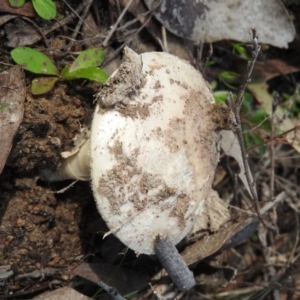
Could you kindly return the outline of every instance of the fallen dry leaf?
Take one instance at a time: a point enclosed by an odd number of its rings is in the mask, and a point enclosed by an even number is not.
[[[279,47],[287,47],[289,42],[293,41],[295,34],[295,28],[286,10],[280,1],[259,0],[251,1],[235,0],[217,1],[203,0],[199,1],[193,0],[188,1],[172,0],[163,0],[161,4],[155,11],[156,18],[169,30],[175,34],[184,38],[188,38],[197,42],[213,42],[226,39],[230,39],[248,43],[250,39],[249,33],[251,28],[256,28],[258,32],[260,42]],[[144,0],[149,9],[156,2],[153,0]]]
[[[254,67],[254,72],[253,77],[259,76],[257,77],[262,78],[266,81],[267,81],[277,76],[290,74],[299,71],[299,68],[290,65],[281,60],[277,59],[272,59],[262,62],[256,62],[255,66]]]
[[[172,34],[168,34],[166,40],[167,45],[164,45],[163,40],[161,27],[159,23],[152,19],[147,19],[150,17],[139,17],[146,14],[147,10],[143,2],[138,0],[133,0],[131,4],[128,9],[129,12],[137,18],[139,18],[140,23],[146,27],[149,33],[154,39],[161,47],[164,51],[172,54],[192,63],[192,59],[190,55],[188,49],[187,51],[188,42],[182,43],[182,38]],[[138,45],[137,52],[141,53],[144,52],[155,51],[154,49],[150,48],[151,44],[147,43],[143,46],[143,40],[141,40]],[[128,4],[129,0],[120,0],[120,4],[124,7]]]
[[[225,287],[233,280],[235,276],[237,271],[233,268],[229,267],[223,267],[220,262],[218,265],[215,265],[213,261],[203,261],[198,264],[194,273],[198,270],[200,270],[201,274],[195,276],[196,282],[201,285],[205,284],[209,286],[210,287],[215,287],[213,286],[220,287]]]
[[[221,142],[221,146],[226,155],[232,157],[237,161],[240,168],[240,172],[238,176],[243,183],[247,190],[249,194],[250,195],[251,195],[251,191],[245,173],[245,168],[242,157],[240,144],[235,134],[231,131],[226,130],[222,130],[221,133],[222,138]],[[252,175],[250,172],[251,179],[252,181]]]
[[[230,220],[223,225],[217,232],[207,236],[188,246],[180,253],[188,266],[203,259],[219,251],[223,251],[229,248],[234,247],[240,244],[247,239],[257,228],[260,222],[258,217],[255,215],[250,216],[244,212],[238,211],[235,216],[232,216]],[[274,201],[269,202],[262,207],[260,211],[262,215],[263,214],[269,211],[272,207],[276,207],[277,204],[284,200],[286,196],[284,192],[282,192],[275,197]]]
[[[0,173],[2,172],[8,156],[12,147],[12,142],[16,132],[23,118],[24,110],[24,102],[26,94],[26,90],[24,78],[24,73],[21,66],[14,66],[8,70],[1,73],[0,76],[0,84],[1,88],[0,105],[8,104],[10,106],[0,111],[0,143],[1,147],[0,156]]]
[[[285,75],[299,71],[299,68],[291,66],[280,60],[269,60],[263,63],[258,63],[255,67],[255,80],[248,84],[248,89],[260,104],[269,116],[272,116],[273,112],[273,96],[269,93],[268,88],[267,80],[268,80],[280,75]],[[274,121],[279,124],[277,129],[288,133],[284,135],[285,142],[290,144],[299,154],[300,152],[300,143],[299,128],[300,124],[299,120],[289,118],[285,116],[286,112],[278,105],[275,112],[275,115],[279,121],[276,122],[276,117]]]
[[[232,220],[226,223],[223,227],[221,227],[219,231],[210,235],[204,237],[198,241],[186,247],[181,253],[181,254],[187,265],[190,265],[201,260],[218,251],[223,245],[230,237],[235,230],[239,227],[239,222]]]
[[[120,294],[127,294],[132,292],[136,290],[142,289],[148,286],[148,281],[149,279],[147,275],[143,273],[108,264],[102,263],[82,263],[70,272],[73,275],[77,275],[96,283],[101,280],[105,283],[109,282],[109,285],[117,289]]]
[[[48,292],[48,291],[38,296],[33,298],[34,299],[39,300],[37,299],[44,300],[90,300],[88,299],[92,300],[92,298],[86,296],[78,292],[74,289],[69,287],[64,287]]]
[[[41,36],[39,32],[30,24],[25,22],[18,18],[13,21],[7,24],[6,24],[5,28],[7,35],[8,42],[5,44],[10,47],[26,46],[34,44]]]
[[[217,192],[211,189],[206,199],[201,217],[197,218],[194,225],[193,229],[190,234],[193,235],[197,235],[197,232],[205,230],[209,230],[210,232],[214,232],[218,231],[223,224],[230,220],[230,213],[227,205],[219,196]]]
[[[18,15],[20,15],[28,17],[34,17],[35,15],[35,14],[31,1],[25,3],[22,7],[18,8],[13,8],[15,7],[10,6],[8,0],[0,0],[0,11],[3,12],[10,13]]]

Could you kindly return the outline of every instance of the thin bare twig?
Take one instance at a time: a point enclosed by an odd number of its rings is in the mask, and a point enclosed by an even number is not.
[[[119,300],[125,300],[125,298],[124,298],[119,294],[117,290],[112,287],[109,286],[102,281],[100,281],[96,283],[98,284],[98,285],[110,295],[114,298],[112,299]]]
[[[238,91],[237,97],[233,103],[233,111],[235,116],[236,122],[236,127],[235,131],[240,144],[242,157],[245,170],[245,174],[250,190],[253,201],[254,200],[256,212],[261,222],[267,227],[274,230],[273,226],[267,225],[263,219],[262,215],[260,211],[259,202],[255,182],[252,178],[250,169],[249,164],[247,158],[247,154],[244,141],[241,123],[240,113],[242,105],[243,100],[243,96],[245,92],[247,85],[251,80],[251,75],[261,47],[258,43],[258,37],[255,29],[252,29],[252,44],[251,42],[252,50],[252,60],[248,61],[247,70],[243,82]]]
[[[77,24],[71,37],[73,39],[75,39],[77,36],[80,29],[82,25],[85,20],[88,13],[91,5],[92,5],[93,0],[87,0],[83,2],[85,6],[81,16],[80,15],[79,20]],[[93,31],[87,23],[87,26],[90,30],[92,33]]]
[[[129,8],[133,1],[134,0],[129,0],[127,4],[123,10],[121,14],[118,18],[116,22],[111,29],[103,43],[102,42],[103,47],[106,47],[108,43],[108,42],[115,31],[117,27],[121,21],[125,14]]]
[[[22,19],[30,23],[34,28],[41,36],[47,48],[49,48],[48,38],[47,40],[45,33],[43,31],[35,22],[28,18],[23,16]]]
[[[137,35],[142,31],[144,27],[146,27],[150,20],[151,20],[153,11],[156,7],[156,6],[152,8],[146,13],[148,16],[149,17],[145,20],[140,28],[136,30],[135,35],[133,35],[133,34],[120,46],[116,49],[114,53],[109,57],[106,57],[106,58],[102,64],[102,66],[104,66],[121,52],[121,51],[134,37],[136,35]]]
[[[275,155],[274,138],[273,140],[275,133],[274,123],[275,121],[275,113],[278,102],[278,94],[275,94],[273,100],[272,110],[271,123],[271,129],[270,138],[271,140],[269,148],[270,150],[270,158],[271,162],[270,171],[270,186],[271,194],[271,198],[272,200],[274,196],[274,192],[275,172],[274,173],[275,166]]]

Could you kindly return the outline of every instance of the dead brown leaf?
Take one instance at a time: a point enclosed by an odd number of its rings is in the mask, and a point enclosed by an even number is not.
[[[211,287],[215,287],[213,286],[220,287],[226,287],[234,278],[236,274],[236,270],[234,268],[222,266],[220,262],[215,264],[214,260],[208,261],[210,262],[203,261],[198,264],[195,271],[193,272],[196,273],[198,269],[200,272],[200,274],[196,275],[195,280],[196,278],[197,283],[201,285],[205,284],[210,286]]]
[[[3,12],[10,13],[18,15],[20,15],[28,17],[34,17],[35,15],[35,14],[31,1],[25,3],[22,7],[18,8],[11,7],[9,4],[8,0],[0,0],[0,11]]]
[[[20,66],[14,66],[8,70],[1,73],[0,76],[0,84],[1,88],[0,105],[9,104],[9,107],[5,108],[6,109],[0,111],[0,143],[1,147],[0,156],[0,173],[1,173],[6,162],[8,156],[12,147],[12,142],[16,132],[23,118],[24,110],[24,102],[26,94],[26,90],[24,78],[24,72]]]
[[[228,222],[215,233],[204,237],[198,241],[191,245],[187,246],[181,254],[187,265],[190,265],[201,260],[218,251],[223,245],[230,237],[235,230],[239,227],[240,223],[236,221],[231,220]]]
[[[280,75],[285,75],[300,71],[299,70],[299,68],[292,66],[281,60],[277,59],[271,59],[264,62],[257,62],[254,68],[254,79],[257,75],[260,79],[261,78],[263,77],[265,81],[267,81],[271,79]]]
[[[88,300],[90,299],[91,300],[92,298],[86,296],[69,287],[63,287],[56,290],[49,292],[48,291],[34,298],[34,299],[39,300],[37,299],[44,300]]]
[[[103,263],[82,263],[70,272],[73,275],[77,275],[96,283],[100,281],[107,283],[117,289],[119,293],[124,295],[143,288],[147,287],[149,278],[146,274],[116,266]]]
[[[155,11],[155,16],[165,27],[176,35],[196,41],[207,42],[213,42],[226,39],[231,39],[245,42],[249,42],[249,28],[257,28],[260,41],[278,47],[287,47],[289,42],[293,41],[295,34],[295,29],[290,17],[282,4],[280,0],[272,1],[245,1],[237,0],[215,1],[204,0],[192,1],[166,0],[161,2],[160,6]],[[145,0],[146,5],[150,8],[156,3],[154,0]]]
[[[40,33],[29,24],[25,22],[19,18],[18,18],[13,21],[9,23],[5,26],[5,28],[7,35],[8,42],[5,44],[10,47],[14,47],[30,45],[34,44],[41,36]]]

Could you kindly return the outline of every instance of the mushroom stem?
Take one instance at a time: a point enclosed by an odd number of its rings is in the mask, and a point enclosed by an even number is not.
[[[155,252],[161,263],[171,278],[178,289],[182,291],[185,291],[191,288],[195,285],[195,281],[193,273],[190,271],[182,257],[172,242],[168,238],[164,238],[158,235],[155,240]]]
[[[66,180],[72,179],[86,181],[90,180],[90,139],[86,139],[82,144],[78,150],[78,151],[74,153],[67,157],[63,158],[61,162],[61,166],[56,172],[52,172],[48,170],[41,170],[41,178],[46,181],[51,182],[61,181]]]

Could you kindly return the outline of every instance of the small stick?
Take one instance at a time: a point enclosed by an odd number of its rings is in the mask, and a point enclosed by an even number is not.
[[[235,131],[240,144],[242,157],[245,170],[245,174],[250,190],[253,201],[254,200],[256,212],[260,220],[264,226],[272,230],[276,230],[277,229],[270,225],[265,222],[260,211],[259,202],[255,182],[252,178],[250,169],[247,157],[241,124],[240,112],[241,110],[243,98],[247,85],[251,80],[251,75],[256,61],[261,47],[258,43],[258,37],[254,28],[252,30],[252,59],[248,62],[247,69],[243,82],[238,91],[237,97],[233,104],[233,108],[236,121],[236,126]]]
[[[103,47],[106,47],[108,43],[108,42],[115,31],[117,27],[121,21],[127,11],[131,5],[133,1],[134,0],[129,0],[127,4],[123,10],[121,14],[114,25],[113,26],[105,39],[103,43],[102,42]]]
[[[96,283],[111,296],[114,298],[112,299],[119,300],[127,300],[121,296],[118,292],[117,290],[112,287],[109,286],[102,281],[100,281]]]
[[[34,28],[40,35],[42,38],[47,48],[49,48],[50,47],[46,36],[42,29],[38,26],[35,22],[28,18],[23,16],[22,19],[23,19],[28,22],[31,23],[31,24]]]
[[[178,289],[182,291],[185,291],[191,288],[196,284],[193,273],[190,271],[182,257],[176,248],[171,241],[167,238],[163,238],[162,236],[158,235],[155,240],[155,252],[161,263],[171,278]]]
[[[85,20],[88,13],[91,5],[92,5],[93,0],[88,0],[84,1],[84,3],[85,6],[82,13],[81,17],[79,17],[79,20],[77,24],[75,29],[74,30],[72,36],[71,34],[71,38],[75,40],[76,36],[77,36],[80,29],[84,21]],[[92,33],[93,31],[87,23],[87,26],[90,30]]]

